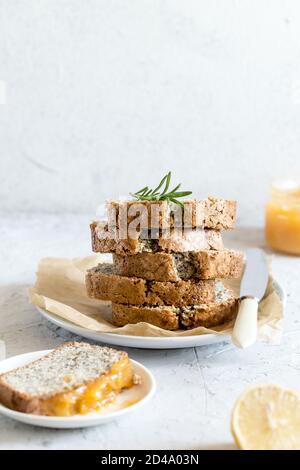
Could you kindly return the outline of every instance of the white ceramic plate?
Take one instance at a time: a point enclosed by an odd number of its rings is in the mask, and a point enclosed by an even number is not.
[[[122,335],[112,333],[94,332],[78,326],[58,316],[38,307],[37,308],[42,316],[52,323],[73,333],[88,339],[102,343],[126,347],[142,348],[147,349],[169,349],[186,348],[207,345],[220,342],[228,342],[232,339],[229,335],[213,334],[209,334],[193,336],[169,337],[161,337]],[[286,294],[282,287],[274,280],[274,287],[285,308],[286,298]]]
[[[114,403],[104,408],[103,411],[96,413],[91,413],[84,415],[77,415],[70,417],[55,417],[41,416],[14,411],[0,404],[0,414],[24,423],[49,428],[78,428],[99,425],[115,419],[139,409],[147,403],[152,397],[155,392],[156,387],[155,380],[150,371],[139,363],[132,360],[134,371],[141,377],[142,383],[131,388],[131,389],[122,391],[119,395]],[[51,351],[47,350],[45,351],[39,351],[15,356],[0,362],[0,374],[24,365],[45,355]]]

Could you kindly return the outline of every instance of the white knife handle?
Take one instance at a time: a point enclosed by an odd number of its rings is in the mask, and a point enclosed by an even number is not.
[[[234,326],[232,336],[232,340],[235,345],[240,348],[245,348],[255,343],[257,336],[257,326],[258,304],[259,300],[254,297],[243,297],[240,302],[239,310]]]

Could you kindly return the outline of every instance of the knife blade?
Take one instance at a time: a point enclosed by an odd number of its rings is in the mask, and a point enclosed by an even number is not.
[[[232,336],[232,340],[237,347],[244,348],[249,346],[256,341],[257,333],[257,320],[258,304],[265,292],[268,281],[268,267],[265,255],[263,251],[255,248],[246,250],[246,265],[241,284],[240,293],[241,299],[238,313],[233,330]]]
[[[267,285],[269,273],[265,255],[261,249],[254,248],[246,249],[246,264],[241,284],[240,291],[240,296],[250,296],[255,297],[260,300],[263,296],[265,292]]]

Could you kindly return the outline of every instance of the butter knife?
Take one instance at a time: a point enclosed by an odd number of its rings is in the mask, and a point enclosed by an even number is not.
[[[265,255],[263,251],[255,248],[246,250],[246,265],[241,283],[240,294],[241,297],[238,314],[234,326],[232,336],[232,340],[235,345],[240,348],[245,348],[255,343],[257,336],[257,327],[258,305],[265,292],[268,281],[268,267]]]

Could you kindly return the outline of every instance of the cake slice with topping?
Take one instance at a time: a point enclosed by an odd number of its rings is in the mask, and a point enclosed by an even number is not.
[[[84,414],[94,411],[98,411],[107,404],[111,403],[122,389],[132,387],[136,380],[134,376],[132,365],[126,352],[116,350],[86,343],[69,342],[62,345],[43,357],[24,366],[0,375],[0,402],[5,406],[17,411],[39,415],[58,416],[71,416],[77,414]]]

